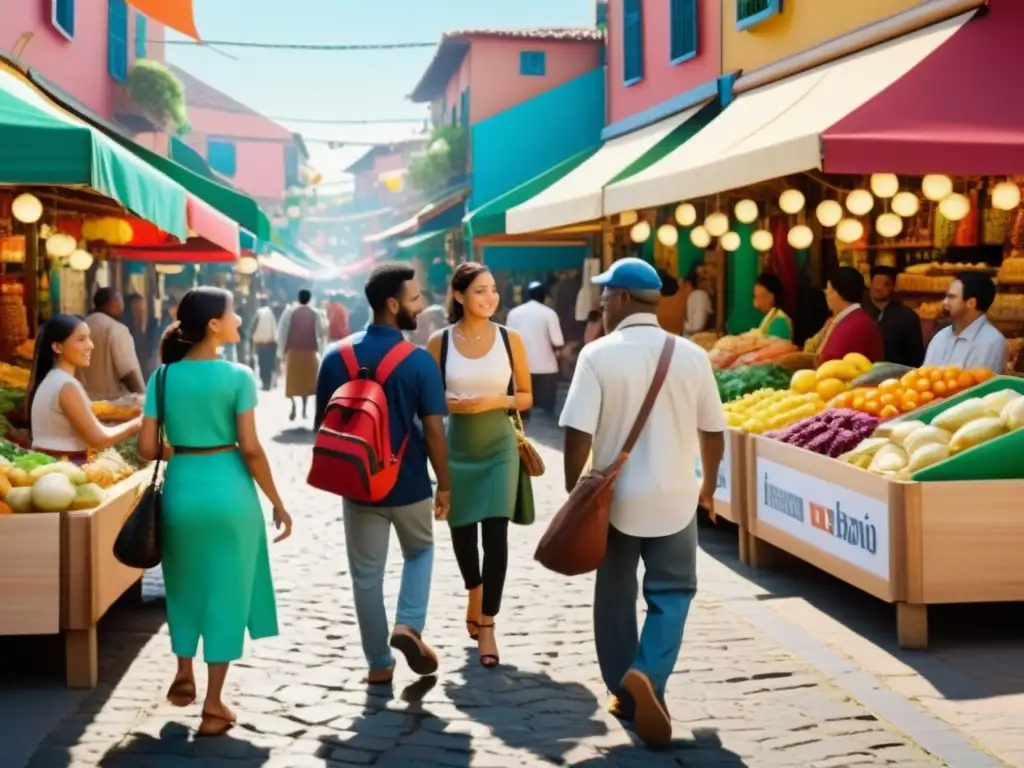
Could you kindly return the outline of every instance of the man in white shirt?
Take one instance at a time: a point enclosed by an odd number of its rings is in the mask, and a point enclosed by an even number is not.
[[[684,625],[696,589],[697,507],[712,509],[715,480],[724,451],[725,418],[707,352],[678,336],[668,375],[639,439],[617,480],[613,495],[607,553],[597,573],[594,602],[595,642],[602,675],[611,695],[608,710],[622,719],[635,718],[637,734],[651,746],[667,746],[671,739],[671,720],[663,702],[665,686],[673,670],[682,641]],[[666,336],[655,315],[662,283],[654,268],[638,258],[620,259],[593,282],[603,286],[601,305],[608,334],[582,348],[560,421],[565,430],[564,462],[567,491],[577,483],[592,450],[594,467],[609,467],[621,451],[650,386]],[[636,614],[638,563],[644,562],[643,595],[648,608],[642,634],[638,641]],[[692,468],[699,453],[705,480],[699,485]]]
[[[928,346],[924,361],[925,365],[942,366],[957,365],[964,369],[985,368],[1001,376],[1005,371],[1007,352],[1006,338],[987,320],[986,313],[995,300],[996,288],[991,278],[983,273],[969,271],[961,273],[950,285],[943,302],[943,307],[953,324],[935,334]]]
[[[704,290],[699,287],[698,273],[694,269],[684,280],[684,285],[688,290],[688,294],[686,306],[686,318],[684,329],[685,335],[691,335],[707,330],[709,320],[714,311],[710,295]]]
[[[276,364],[277,337],[278,327],[277,319],[270,305],[270,298],[264,295],[260,300],[260,306],[256,313],[253,325],[252,340],[257,358],[260,377],[264,391],[269,391],[272,387]]]
[[[529,301],[510,310],[506,322],[507,327],[517,331],[523,339],[529,361],[535,406],[555,417],[557,383],[559,370],[557,353],[565,344],[558,314],[545,304],[546,291],[542,283],[534,281],[528,285],[527,290]],[[527,419],[530,412],[524,412],[522,418]]]

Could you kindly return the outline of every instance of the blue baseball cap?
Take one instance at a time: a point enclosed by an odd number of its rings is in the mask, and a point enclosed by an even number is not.
[[[591,280],[593,284],[607,288],[638,291],[661,291],[662,285],[662,280],[655,268],[647,262],[641,259],[633,257],[627,257],[614,262],[609,269]]]

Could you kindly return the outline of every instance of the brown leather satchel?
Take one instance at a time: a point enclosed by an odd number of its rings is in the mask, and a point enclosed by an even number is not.
[[[631,430],[620,453],[611,466],[601,470],[592,469],[581,477],[565,502],[551,521],[535,552],[535,559],[545,567],[557,573],[570,576],[588,573],[597,569],[606,554],[611,501],[616,480],[638,439],[649,417],[655,401],[666,379],[676,344],[674,337],[667,334],[653,379]]]

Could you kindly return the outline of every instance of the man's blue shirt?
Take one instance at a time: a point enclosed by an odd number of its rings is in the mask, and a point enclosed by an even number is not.
[[[397,482],[391,493],[379,502],[362,504],[366,506],[384,507],[405,506],[431,498],[432,490],[427,465],[426,444],[421,426],[414,417],[446,416],[446,397],[439,368],[431,355],[425,349],[417,348],[402,361],[385,382],[383,387],[388,401],[391,444],[396,451],[408,433],[410,437],[401,465]],[[373,370],[396,344],[403,340],[402,332],[390,326],[370,325],[367,329],[349,336],[345,341],[352,343],[359,365]],[[325,353],[318,373],[315,424],[319,427],[330,399],[338,388],[350,379],[337,344]]]

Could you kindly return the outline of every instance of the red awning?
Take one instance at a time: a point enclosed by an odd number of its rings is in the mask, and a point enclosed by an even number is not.
[[[237,259],[240,253],[240,229],[237,223],[220,212],[204,201],[190,194],[187,200],[187,208],[188,226],[195,234],[226,251]]]
[[[113,248],[114,255],[125,260],[158,263],[187,264],[218,263],[232,263],[236,261],[235,255],[203,238],[191,238],[184,244],[141,246],[127,246]]]
[[[972,176],[1024,174],[1024,102],[1015,90],[1013,74],[1021,62],[1021,32],[1024,28],[1024,0],[990,0],[990,5],[961,27],[953,36],[899,80],[823,133],[824,170],[831,173],[856,174],[883,172],[920,176],[931,173]]]

